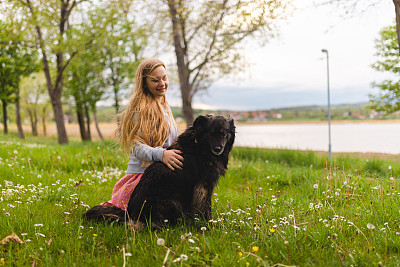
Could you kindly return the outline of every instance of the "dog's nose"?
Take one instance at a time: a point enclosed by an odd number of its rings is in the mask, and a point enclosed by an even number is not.
[[[215,146],[213,150],[216,152],[220,152],[222,150],[222,146],[216,146],[216,148]]]

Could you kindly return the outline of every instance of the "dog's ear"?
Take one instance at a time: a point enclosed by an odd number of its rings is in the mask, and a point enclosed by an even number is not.
[[[228,119],[230,127],[230,132],[234,134],[235,132],[236,126],[235,128],[234,121],[234,120],[230,115]]]
[[[195,135],[195,142],[197,143],[198,138],[202,135],[203,135],[204,130],[207,128],[208,123],[212,117],[212,115],[201,115],[196,118],[193,124],[193,127]]]

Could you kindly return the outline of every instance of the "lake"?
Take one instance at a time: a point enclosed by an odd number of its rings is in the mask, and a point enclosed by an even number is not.
[[[236,130],[237,132],[235,144],[237,146],[259,147],[272,148],[280,148],[300,150],[328,151],[328,123],[324,124],[290,124],[244,125],[237,125]],[[332,152],[374,152],[381,153],[400,154],[400,123],[333,123],[331,126],[331,134]]]

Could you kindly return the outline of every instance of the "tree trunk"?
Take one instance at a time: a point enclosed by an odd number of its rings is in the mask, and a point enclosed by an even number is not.
[[[396,28],[398,40],[399,48],[399,54],[400,52],[400,0],[393,0],[394,6],[395,4],[396,21]]]
[[[2,99],[3,113],[3,124],[4,128],[3,131],[6,136],[8,134],[7,119],[7,102],[3,100]]]
[[[51,101],[54,113],[54,117],[55,119],[58,137],[58,143],[61,144],[68,144],[68,139],[65,126],[64,119],[64,115],[62,109],[61,97],[52,97]]]
[[[46,109],[48,108],[44,107],[43,108],[42,122],[43,130],[43,135],[45,136],[47,135],[46,122]]]
[[[35,113],[35,110],[28,109],[28,112],[31,124],[32,134],[33,136],[37,136],[38,135],[37,130],[37,123],[35,123],[35,116],[37,116],[33,113]]]
[[[82,105],[77,103],[76,106],[77,118],[79,126],[80,132],[81,137],[82,141],[86,141],[88,140],[87,135],[86,129],[85,128],[84,115],[82,107]]]
[[[189,79],[190,71],[187,64],[185,48],[182,45],[183,41],[179,32],[179,28],[177,14],[177,9],[176,4],[174,0],[168,0],[168,4],[172,22],[173,37],[176,57],[177,61],[178,71],[180,83],[180,87],[182,99],[183,113],[188,127],[193,124],[194,118],[194,112],[192,106],[192,88]]]
[[[38,136],[38,133],[37,120],[38,122],[37,118],[37,114],[36,107],[33,111],[33,124],[32,133],[34,136]]]
[[[18,131],[18,137],[21,139],[25,139],[22,127],[21,117],[20,110],[19,94],[19,90],[17,90],[16,95],[16,120]]]
[[[90,124],[90,118],[89,109],[87,105],[85,103],[85,112],[87,127],[87,135],[88,139],[86,140],[91,141],[91,137]]]
[[[97,116],[96,112],[97,114],[96,110],[93,110],[93,116],[96,128],[99,136],[101,140],[105,140],[104,139],[102,135],[98,124]]]

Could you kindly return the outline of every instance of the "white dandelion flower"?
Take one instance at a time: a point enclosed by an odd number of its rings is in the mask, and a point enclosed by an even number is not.
[[[182,254],[181,253],[180,258],[185,261],[188,260],[188,256],[184,254]]]

